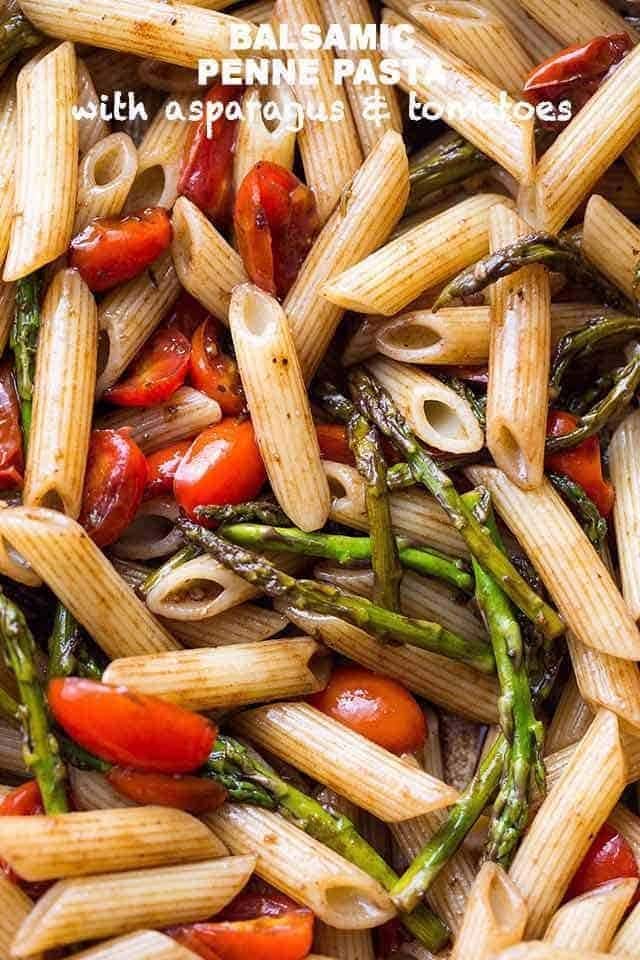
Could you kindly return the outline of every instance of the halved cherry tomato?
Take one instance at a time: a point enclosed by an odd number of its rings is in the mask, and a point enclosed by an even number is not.
[[[220,103],[226,108],[230,102],[239,100],[242,87],[217,83],[208,91],[204,101],[205,114],[202,120],[192,123],[185,147],[183,164],[177,192],[187,197],[220,228],[229,225],[232,211],[233,166],[237,121],[228,119],[224,113],[212,124],[211,137],[207,137],[207,125],[206,112],[210,104]]]
[[[168,400],[185,381],[189,368],[191,346],[187,337],[176,328],[163,326],[155,332],[139,353],[121,380],[105,391],[104,398],[115,405],[144,407],[160,404]]]
[[[0,803],[0,816],[19,816],[42,815],[44,811],[41,794],[37,781],[31,780],[10,791]],[[0,869],[12,883],[18,883],[22,880],[11,868],[8,863],[0,858]]]
[[[320,449],[321,458],[355,467],[355,459],[348,442],[347,428],[340,424],[332,424],[316,423],[315,427]]]
[[[106,778],[119,793],[142,805],[158,805],[171,807],[194,813],[204,813],[213,811],[222,805],[226,798],[226,790],[219,784],[213,780],[191,776],[170,775],[152,772],[144,772],[115,766],[106,774]]]
[[[154,497],[172,493],[175,474],[180,463],[192,444],[193,440],[183,440],[170,445],[147,456],[148,478],[144,493],[144,498],[149,499]]]
[[[217,735],[216,727],[201,715],[153,696],[138,694],[123,687],[117,687],[81,678],[53,678],[48,685],[48,702],[56,722],[80,745],[101,758],[117,765],[163,773],[188,773],[201,766],[206,761]]]
[[[210,315],[206,308],[190,294],[183,290],[170,313],[164,322],[167,326],[177,328],[190,340],[198,327]]]
[[[176,471],[174,482],[174,491],[177,502],[188,515],[195,518],[195,507],[210,504],[220,505],[240,503],[255,498],[266,480],[266,473],[250,420],[239,421],[231,418],[227,418],[204,430],[192,444]]]
[[[548,454],[545,459],[547,469],[567,476],[582,487],[587,495],[595,504],[602,516],[606,517],[610,514],[614,501],[614,492],[612,486],[603,479],[599,438],[593,435],[571,449]],[[577,418],[570,413],[560,410],[554,410],[549,413],[547,424],[547,434],[552,437],[567,435],[577,426]]]
[[[23,483],[23,472],[24,468],[22,434],[20,422],[20,409],[13,376],[13,365],[8,358],[0,366],[0,490],[8,488],[21,487]]]
[[[572,880],[564,900],[569,900],[594,889],[612,880],[624,878],[638,878],[640,874],[632,849],[624,837],[606,822],[596,836]],[[640,893],[636,892],[632,901],[633,906],[640,898]]]
[[[238,416],[246,409],[246,402],[236,362],[228,355],[221,351],[219,331],[215,319],[209,316],[197,329],[192,337],[190,368],[190,378],[192,385],[218,402],[224,416]]]
[[[148,474],[147,462],[142,452],[129,435],[128,427],[120,430],[94,430],[91,437],[88,455],[81,511],[79,521],[97,545],[103,547],[115,542],[133,519],[142,501]]]
[[[91,221],[85,229],[71,241],[69,263],[78,270],[90,289],[95,292],[105,291],[119,284],[137,277],[170,246],[172,234],[171,223],[166,209],[155,207],[118,218],[98,218]]]
[[[320,225],[315,197],[312,191],[298,180],[296,176],[280,165],[266,161],[259,161],[245,177],[237,193],[234,215],[234,223],[238,248],[250,279],[265,291],[282,299],[290,289],[307,254]]]
[[[403,686],[395,681],[362,668],[348,666],[335,669],[325,689],[309,698],[309,702],[319,710],[372,741],[396,754],[415,751],[424,744],[427,730],[424,715],[415,699]]]

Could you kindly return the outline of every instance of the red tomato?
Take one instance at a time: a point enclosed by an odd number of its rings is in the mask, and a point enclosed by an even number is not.
[[[210,397],[217,400],[224,416],[238,416],[246,409],[246,402],[236,362],[229,356],[221,351],[219,343],[219,332],[215,319],[209,316],[196,330],[192,339],[190,369],[190,379],[193,386],[205,393]]]
[[[176,471],[174,482],[174,491],[177,502],[188,515],[195,519],[195,509],[199,506],[211,504],[219,505],[240,503],[255,498],[266,480],[266,474],[250,420],[238,421],[227,417],[219,423],[204,430],[192,444]]]
[[[91,221],[85,229],[71,241],[69,264],[78,270],[91,290],[95,292],[102,292],[138,276],[168,248],[171,242],[172,230],[168,213],[161,207],[147,209],[118,218],[98,218]]]
[[[237,128],[237,121],[228,119],[223,113],[212,125],[211,136],[207,136],[206,110],[217,103],[225,108],[233,101],[238,101],[241,88],[235,85],[224,85],[219,83],[211,87],[205,98],[205,115],[202,120],[191,125],[185,148],[183,164],[177,192],[185,196],[197,206],[219,227],[226,227],[231,219],[234,151]]]
[[[340,424],[332,424],[316,423],[315,426],[320,449],[321,457],[330,461],[346,464],[355,467],[355,459],[348,442],[347,428]]]
[[[115,764],[160,773],[187,773],[202,766],[212,749],[217,733],[216,727],[202,716],[153,696],[137,694],[123,687],[116,687],[85,679],[71,677],[51,679],[48,688],[48,701],[55,720],[82,747],[101,758]]]
[[[144,499],[150,499],[154,497],[172,493],[175,474],[181,461],[191,446],[192,440],[183,440],[170,445],[147,456],[148,478],[144,493]]]
[[[320,225],[314,193],[289,171],[275,163],[260,160],[243,179],[237,194],[234,215],[234,224],[239,251],[250,279],[265,291],[282,299],[290,289],[307,254]]]
[[[424,744],[427,730],[424,715],[415,699],[403,686],[395,681],[360,667],[349,667],[335,668],[326,689],[308,698],[311,704],[324,713],[363,736],[396,754],[415,751]]]
[[[106,778],[119,793],[142,805],[158,805],[171,807],[198,814],[213,811],[222,805],[226,798],[226,790],[213,780],[191,776],[175,776],[152,772],[143,772],[115,766],[107,773]]]
[[[148,474],[146,459],[136,443],[130,438],[128,428],[120,430],[94,430],[91,436],[86,469],[82,505],[79,521],[97,545],[103,547],[115,542],[133,519],[142,501]]]
[[[603,479],[599,440],[597,436],[592,436],[570,449],[548,454],[545,459],[545,465],[548,470],[566,475],[581,486],[587,495],[595,504],[602,516],[606,517],[610,514],[614,501],[614,492],[612,486]],[[549,413],[547,424],[547,434],[552,437],[567,435],[577,426],[577,418],[571,414],[560,410],[554,410]]]
[[[136,357],[122,380],[105,391],[104,398],[114,404],[122,406],[151,406],[163,403],[184,383],[189,369],[191,346],[187,337],[176,328],[165,326],[157,330]]]
[[[13,376],[13,364],[8,358],[0,366],[0,489],[22,487],[24,462],[23,457],[22,431],[20,421],[20,409]]]
[[[0,803],[0,816],[19,816],[42,815],[44,811],[40,790],[37,781],[31,780],[10,791]],[[16,874],[6,862],[0,858],[0,869],[8,879],[15,883],[21,882],[21,878]]]
[[[197,327],[210,315],[204,306],[186,291],[182,292],[165,322],[167,326],[178,328],[190,341]]]
[[[638,878],[640,874],[632,849],[624,837],[609,825],[605,823],[596,836],[572,880],[565,897],[568,900],[590,891],[612,880],[624,878]],[[640,894],[636,893],[631,905],[635,905],[639,898]]]

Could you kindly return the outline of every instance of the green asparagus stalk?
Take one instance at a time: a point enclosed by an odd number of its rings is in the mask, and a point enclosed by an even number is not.
[[[570,364],[590,358],[600,351],[608,348],[622,338],[630,339],[640,334],[640,318],[623,314],[608,316],[601,316],[566,334],[558,341],[552,360],[550,382],[550,395],[553,400],[559,396],[564,376]]]
[[[7,720],[11,725],[16,726],[20,724],[20,709],[19,705],[4,689],[0,687],[0,716]]]
[[[548,639],[556,638],[564,632],[565,626],[558,614],[531,588],[500,548],[496,546],[457,492],[449,476],[439,469],[430,455],[419,443],[413,432],[393,403],[388,393],[362,368],[354,368],[350,374],[350,380],[357,403],[371,418],[385,435],[390,438],[405,457],[416,481],[423,484],[436,498],[466,542],[470,551],[484,568],[494,577],[517,607]]]
[[[219,527],[217,533],[222,537],[239,546],[255,550],[261,553],[265,550],[291,553],[329,560],[343,566],[355,566],[370,563],[372,550],[370,537],[318,533],[307,533],[295,527],[280,527],[250,524],[238,524]],[[400,561],[403,567],[426,576],[438,578],[467,593],[473,591],[473,579],[459,560],[453,560],[422,548],[412,546],[404,538],[396,538]]]
[[[420,647],[450,658],[464,662],[485,673],[491,673],[494,669],[493,655],[488,645],[480,641],[465,639],[430,621],[408,618],[379,606],[366,599],[347,594],[335,586],[308,580],[299,580],[279,570],[266,559],[232,544],[210,531],[186,519],[180,519],[178,524],[186,539],[202,548],[230,569],[274,598],[284,598],[293,605],[314,612],[341,618],[377,636]]]
[[[18,281],[16,291],[15,314],[10,336],[10,346],[14,353],[17,391],[20,400],[21,416],[24,446],[26,451],[29,442],[32,414],[32,403],[37,347],[40,324],[40,310],[39,305],[40,279],[38,273],[34,273]]]
[[[477,173],[488,170],[492,165],[493,161],[482,153],[471,143],[453,133],[431,145],[410,160],[409,176],[410,190],[406,214],[410,214],[420,209],[432,194],[450,185],[461,181]]]
[[[187,544],[179,550],[162,565],[158,568],[150,573],[143,582],[136,585],[137,592],[142,598],[146,598],[148,594],[157,584],[163,577],[192,559],[200,555],[202,551],[195,544]]]
[[[38,45],[42,40],[41,36],[23,14],[15,0],[11,0],[5,6],[0,22],[0,75],[13,58],[17,56],[21,51]]]
[[[606,538],[608,526],[605,518],[600,514],[599,510],[580,485],[565,475],[554,473],[549,473],[548,478],[563,498],[573,509],[590,541],[599,552]]]
[[[53,627],[48,643],[49,655],[49,663],[48,674],[50,678],[59,676],[64,677],[74,673],[76,666],[76,652],[81,639],[79,625],[73,616],[63,604],[57,603]]]
[[[195,512],[198,519],[215,521],[222,524],[255,523],[277,526],[291,526],[291,521],[276,503],[268,500],[262,501],[250,501],[235,505],[209,505],[197,507]]]
[[[22,703],[19,711],[25,734],[24,756],[26,767],[33,772],[40,788],[44,809],[47,814],[67,812],[68,808],[65,786],[65,769],[60,757],[59,745],[49,726],[45,698],[38,678],[35,661],[36,649],[34,640],[20,609],[0,592],[0,640],[5,661],[15,675]]]

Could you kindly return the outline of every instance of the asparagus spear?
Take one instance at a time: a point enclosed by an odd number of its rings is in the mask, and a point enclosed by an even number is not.
[[[393,403],[388,393],[362,368],[354,368],[350,373],[350,381],[358,404],[371,418],[383,433],[391,439],[407,460],[416,482],[422,483],[437,499],[467,543],[471,552],[482,566],[494,577],[515,604],[546,637],[553,639],[564,632],[564,624],[559,616],[527,583],[500,548],[496,546],[457,492],[452,481],[436,464],[431,456],[419,443],[413,432]]]
[[[33,637],[19,608],[0,592],[0,639],[5,660],[15,675],[22,703],[19,712],[25,734],[24,757],[26,766],[33,771],[39,786],[45,812],[49,814],[66,812],[68,808],[65,786],[65,769],[60,757],[59,745],[49,726],[45,698],[38,677],[35,662],[36,649]]]
[[[178,524],[187,540],[201,547],[230,569],[274,598],[284,597],[294,606],[343,619],[375,635],[420,647],[450,658],[467,663],[484,673],[491,673],[494,669],[493,655],[487,644],[462,638],[433,622],[408,618],[379,606],[366,599],[346,594],[337,587],[308,580],[299,580],[279,570],[266,559],[228,542],[212,532],[186,519],[180,519]]]
[[[548,478],[562,496],[576,512],[583,528],[589,539],[597,550],[601,549],[607,535],[608,524],[605,518],[600,514],[599,510],[580,485],[563,474],[549,473]]]
[[[196,514],[199,520],[212,520],[222,524],[251,523],[258,523],[277,526],[290,526],[291,522],[287,516],[276,503],[268,500],[262,501],[250,501],[235,505],[207,505],[196,508]]]
[[[17,391],[20,401],[23,436],[25,451],[29,441],[32,413],[32,401],[37,345],[40,326],[40,315],[39,302],[40,282],[39,273],[34,273],[18,281],[16,291],[15,314],[10,336],[10,346],[14,353]]]
[[[136,585],[137,592],[141,597],[145,598],[152,589],[162,578],[175,569],[181,566],[190,560],[200,555],[202,551],[195,544],[187,544],[179,550],[163,564],[158,568],[150,573],[142,583]]]
[[[42,38],[22,12],[15,0],[10,0],[6,3],[0,22],[0,76],[12,59],[18,55],[22,50],[36,46],[41,42]]]
[[[474,174],[491,168],[493,161],[482,153],[471,143],[453,134],[433,144],[410,160],[409,176],[410,190],[406,214],[412,213],[420,209],[426,200],[435,192],[451,184],[461,181]]]
[[[19,705],[4,689],[0,687],[0,715],[6,720],[13,725],[19,725],[20,721],[20,709]]]
[[[48,671],[49,677],[63,676],[69,676],[73,673],[76,666],[76,651],[81,639],[78,622],[63,604],[57,603],[53,627],[48,643],[49,655],[49,667]]]
[[[295,527],[282,527],[248,524],[221,526],[216,533],[235,544],[262,552],[266,550],[286,552],[330,560],[344,566],[366,564],[371,560],[372,549],[370,538],[365,536],[353,536],[318,533],[307,533]],[[404,538],[396,538],[400,561],[403,567],[424,575],[439,578],[459,589],[469,592],[473,590],[473,580],[460,561],[451,560],[444,556],[411,545]]]
[[[629,339],[640,334],[640,318],[623,314],[610,316],[601,316],[566,334],[559,340],[553,355],[550,380],[550,396],[555,400],[560,393],[563,378],[570,364],[587,359],[602,350],[607,348],[622,337]]]

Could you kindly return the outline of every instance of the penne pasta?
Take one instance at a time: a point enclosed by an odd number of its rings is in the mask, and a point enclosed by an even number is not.
[[[71,793],[75,808],[81,811],[112,810],[136,807],[138,805],[134,801],[127,799],[113,788],[103,774],[70,766],[68,770]]]
[[[202,621],[218,615],[260,595],[260,590],[229,570],[209,556],[199,556],[162,575],[146,594],[146,604],[154,615],[178,621]]]
[[[81,952],[70,955],[72,960],[193,960],[195,955],[170,937],[157,931],[148,930],[135,932],[113,940],[109,940]]]
[[[559,909],[552,919],[545,933],[544,939],[555,946],[563,949],[572,951],[589,950],[607,953],[615,933],[629,905],[639,882],[634,879],[620,879],[605,883],[582,895],[571,900]]]
[[[467,903],[462,926],[456,938],[450,960],[464,960],[472,956],[477,960],[489,960],[499,951],[522,940],[527,918],[526,904],[516,886],[498,865],[487,862],[481,868],[471,890]]]
[[[10,725],[4,720],[0,718],[0,770],[19,776],[25,776],[27,772],[23,754],[23,743],[20,731],[15,727]]]
[[[271,22],[273,15],[273,9],[274,5],[273,0],[255,0],[255,2],[248,3],[244,3],[235,10],[235,15],[239,18],[258,24]]]
[[[101,139],[87,151],[80,164],[76,211],[73,232],[78,235],[93,218],[115,216],[121,212],[136,175],[138,167],[138,155],[134,144],[130,137],[123,133],[115,133]]]
[[[4,263],[9,246],[14,201],[15,185],[14,175],[17,156],[17,99],[15,75],[11,73],[3,77],[0,82],[0,263]],[[2,284],[0,290],[9,288],[9,285]]]
[[[567,632],[567,643],[580,695],[591,710],[603,707],[612,711],[634,727],[640,727],[640,676],[635,663],[591,648],[579,641],[571,632]]]
[[[520,4],[528,14],[536,20],[557,39],[562,47],[588,43],[594,36],[616,34],[626,32],[637,42],[638,34],[628,22],[603,0],[579,0],[579,4],[567,0],[520,0]]]
[[[82,158],[93,146],[110,134],[110,129],[108,123],[102,119],[99,112],[100,102],[89,70],[85,62],[79,58],[77,62],[77,104],[80,114],[78,121],[78,141],[79,153]]]
[[[530,55],[536,64],[542,62],[557,52],[561,48],[561,44],[541,25],[534,20],[519,1],[516,5],[509,0],[481,0],[482,6],[492,12],[506,23],[513,34],[522,46]]]
[[[144,561],[162,557],[175,553],[184,543],[183,537],[179,529],[175,526],[180,513],[179,507],[173,498],[166,497],[143,501],[134,519],[111,549],[115,556],[127,559]]]
[[[339,930],[317,921],[315,925],[313,944],[315,949],[330,952],[330,956],[338,960],[375,960],[373,941],[371,932],[367,930]]]
[[[629,297],[634,299],[634,272],[636,267],[638,244],[640,244],[640,230],[603,197],[593,196],[589,201],[585,215],[583,234],[583,249],[585,256]]]
[[[178,185],[186,142],[191,124],[188,119],[191,95],[170,97],[158,110],[138,148],[138,171],[126,199],[125,210],[131,212],[150,207],[160,206],[169,209],[174,205],[178,195]],[[175,115],[168,113],[174,104]]]
[[[628,957],[630,958],[637,954],[638,940],[640,933],[640,905],[636,905],[620,928],[613,940],[609,953],[616,956]]]
[[[21,890],[19,886],[1,872],[0,877],[0,955],[8,960],[11,955],[11,946],[16,933],[22,923],[31,911],[33,904],[29,897]]]
[[[179,388],[164,404],[145,408],[121,408],[100,418],[96,424],[102,429],[120,429],[125,426],[131,428],[131,436],[146,455],[178,441],[195,436],[207,427],[216,423],[221,419],[222,414],[218,402],[199,391],[187,386]]]
[[[562,949],[550,944],[539,941],[530,941],[507,949],[495,956],[494,960],[605,960],[607,954],[590,952],[567,950]]]
[[[563,690],[552,719],[549,725],[545,739],[545,752],[553,753],[579,741],[587,730],[593,718],[593,714],[581,696],[576,681],[572,675]]]
[[[250,603],[246,603],[213,617],[195,622],[167,620],[163,623],[171,634],[178,639],[183,646],[192,648],[221,646],[244,643],[251,643],[267,639],[282,631],[287,623],[286,617],[274,611]]]
[[[614,503],[614,519],[623,596],[633,618],[636,622],[640,620],[640,485],[636,463],[640,440],[640,415],[637,411],[629,414],[617,428],[609,444],[609,468],[616,495]]]
[[[266,94],[257,86],[246,91],[243,100],[243,115],[239,122],[236,138],[233,175],[236,193],[245,177],[258,161],[276,163],[289,170],[293,168],[296,139],[296,130],[283,119],[295,109],[296,101],[290,88],[285,83],[268,88]],[[265,103],[276,102],[281,112],[281,120],[267,120],[265,113]]]

